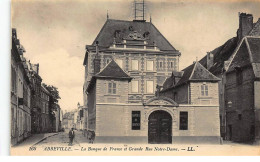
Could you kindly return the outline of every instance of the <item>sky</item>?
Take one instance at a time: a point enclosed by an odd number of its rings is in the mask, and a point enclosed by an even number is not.
[[[40,75],[45,83],[49,85],[53,85],[58,88],[61,98],[59,104],[63,110],[71,110],[77,108],[77,103],[83,104],[83,94],[84,72],[83,60],[85,55],[85,45],[93,44],[92,43],[106,21],[108,13],[110,19],[133,20],[133,0],[40,0],[12,0],[11,27],[17,29],[17,36],[27,52],[23,55],[33,63],[40,63]],[[236,32],[238,28],[238,12],[244,12],[253,14],[255,23],[260,17],[260,1],[241,1],[236,0],[215,2],[208,0],[199,1],[183,0],[146,0],[146,20],[150,22],[150,14],[153,23],[175,48],[181,52],[180,65],[179,69],[183,69],[197,59],[201,59],[208,52],[223,44],[229,39],[236,36]]]

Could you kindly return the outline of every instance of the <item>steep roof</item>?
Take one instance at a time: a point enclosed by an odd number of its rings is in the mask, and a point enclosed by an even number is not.
[[[217,74],[221,73],[224,66],[224,61],[226,61],[230,58],[237,46],[237,37],[233,37],[227,41],[222,45],[211,51],[211,53],[214,55],[213,66],[208,70],[212,73],[216,75]],[[206,56],[202,58],[199,62],[205,67],[207,67],[207,54]]]
[[[224,62],[230,59],[230,58],[234,53],[236,48],[237,48],[239,41],[237,37],[234,37],[230,39],[222,45],[218,47],[212,51],[210,52],[214,55],[214,59],[213,66],[208,70],[212,73],[216,75],[222,72],[222,68],[224,67]],[[253,28],[252,29],[248,34],[250,36],[260,36],[260,17],[257,22],[253,24]],[[207,67],[207,55],[201,59],[200,62],[204,67]]]
[[[98,73],[93,77],[100,78],[114,78],[129,79],[131,78],[125,71],[121,69],[119,65],[112,59],[109,64],[102,69],[102,70]]]
[[[176,85],[177,86],[181,85],[189,81],[219,81],[220,79],[218,78],[210,72],[203,66],[197,61],[188,67],[183,70],[184,72],[183,76],[182,77]]]
[[[167,78],[164,84],[163,90],[161,91],[165,91],[172,88],[177,87],[189,82],[194,81],[194,82],[201,81],[207,81],[216,82],[220,80],[219,78],[218,78],[210,72],[203,66],[197,61],[198,62],[196,62],[182,70],[183,72],[183,74],[180,80],[174,85],[173,83],[174,79],[172,75],[170,78]]]
[[[249,32],[249,36],[260,36],[260,17],[258,20],[254,25],[253,29]]]
[[[111,19],[107,19],[106,23],[104,25],[101,30],[92,44],[93,45],[95,45],[96,40],[97,41],[99,42],[99,46],[108,47],[113,43],[116,32],[118,32],[115,42],[122,42],[123,38],[127,37],[131,32],[136,31],[141,34],[143,35],[148,32],[148,39],[146,40],[148,44],[153,44],[154,41],[159,48],[159,49],[169,51],[177,51],[168,41],[159,31],[151,22],[133,21],[115,20]]]
[[[87,91],[89,91],[95,84],[97,78],[110,79],[120,79],[129,80],[129,81],[133,78],[129,76],[125,71],[121,69],[119,65],[112,59],[109,64],[106,65],[100,72],[93,76],[92,77],[89,84],[87,88]]]
[[[260,76],[260,37],[253,37],[247,36],[242,39],[242,41],[235,52],[231,59],[227,72],[231,72],[231,71],[235,70],[236,67],[244,67],[250,65],[252,65],[254,73],[256,78],[259,78]]]

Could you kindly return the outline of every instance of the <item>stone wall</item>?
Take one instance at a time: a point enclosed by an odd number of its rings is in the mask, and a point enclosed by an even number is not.
[[[127,142],[135,143],[148,143],[148,121],[149,115],[153,112],[157,110],[162,110],[168,112],[172,117],[172,139],[173,143],[181,143],[192,142],[192,138],[196,142],[200,142],[219,143],[220,137],[219,114],[219,106],[193,105],[181,105],[178,107],[169,107],[149,106],[145,106],[137,104],[112,104],[108,103],[106,104],[102,103],[102,104],[97,103],[97,109],[96,114],[97,118],[96,123],[96,143],[129,143]],[[132,125],[132,111],[141,111],[141,126],[140,130],[132,130],[131,123]],[[180,122],[179,115],[182,110],[188,112],[188,130],[180,130],[179,127]]]

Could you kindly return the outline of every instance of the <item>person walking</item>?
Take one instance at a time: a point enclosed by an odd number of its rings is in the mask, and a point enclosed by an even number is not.
[[[75,136],[75,133],[72,127],[71,130],[69,132],[69,145],[72,146],[73,140]]]

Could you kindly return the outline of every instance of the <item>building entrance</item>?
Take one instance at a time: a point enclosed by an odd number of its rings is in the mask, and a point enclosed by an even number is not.
[[[158,110],[159,111],[154,111],[154,112],[150,114],[148,124],[148,143],[155,144],[163,144],[172,143],[172,119],[171,115],[167,112],[166,111]]]

